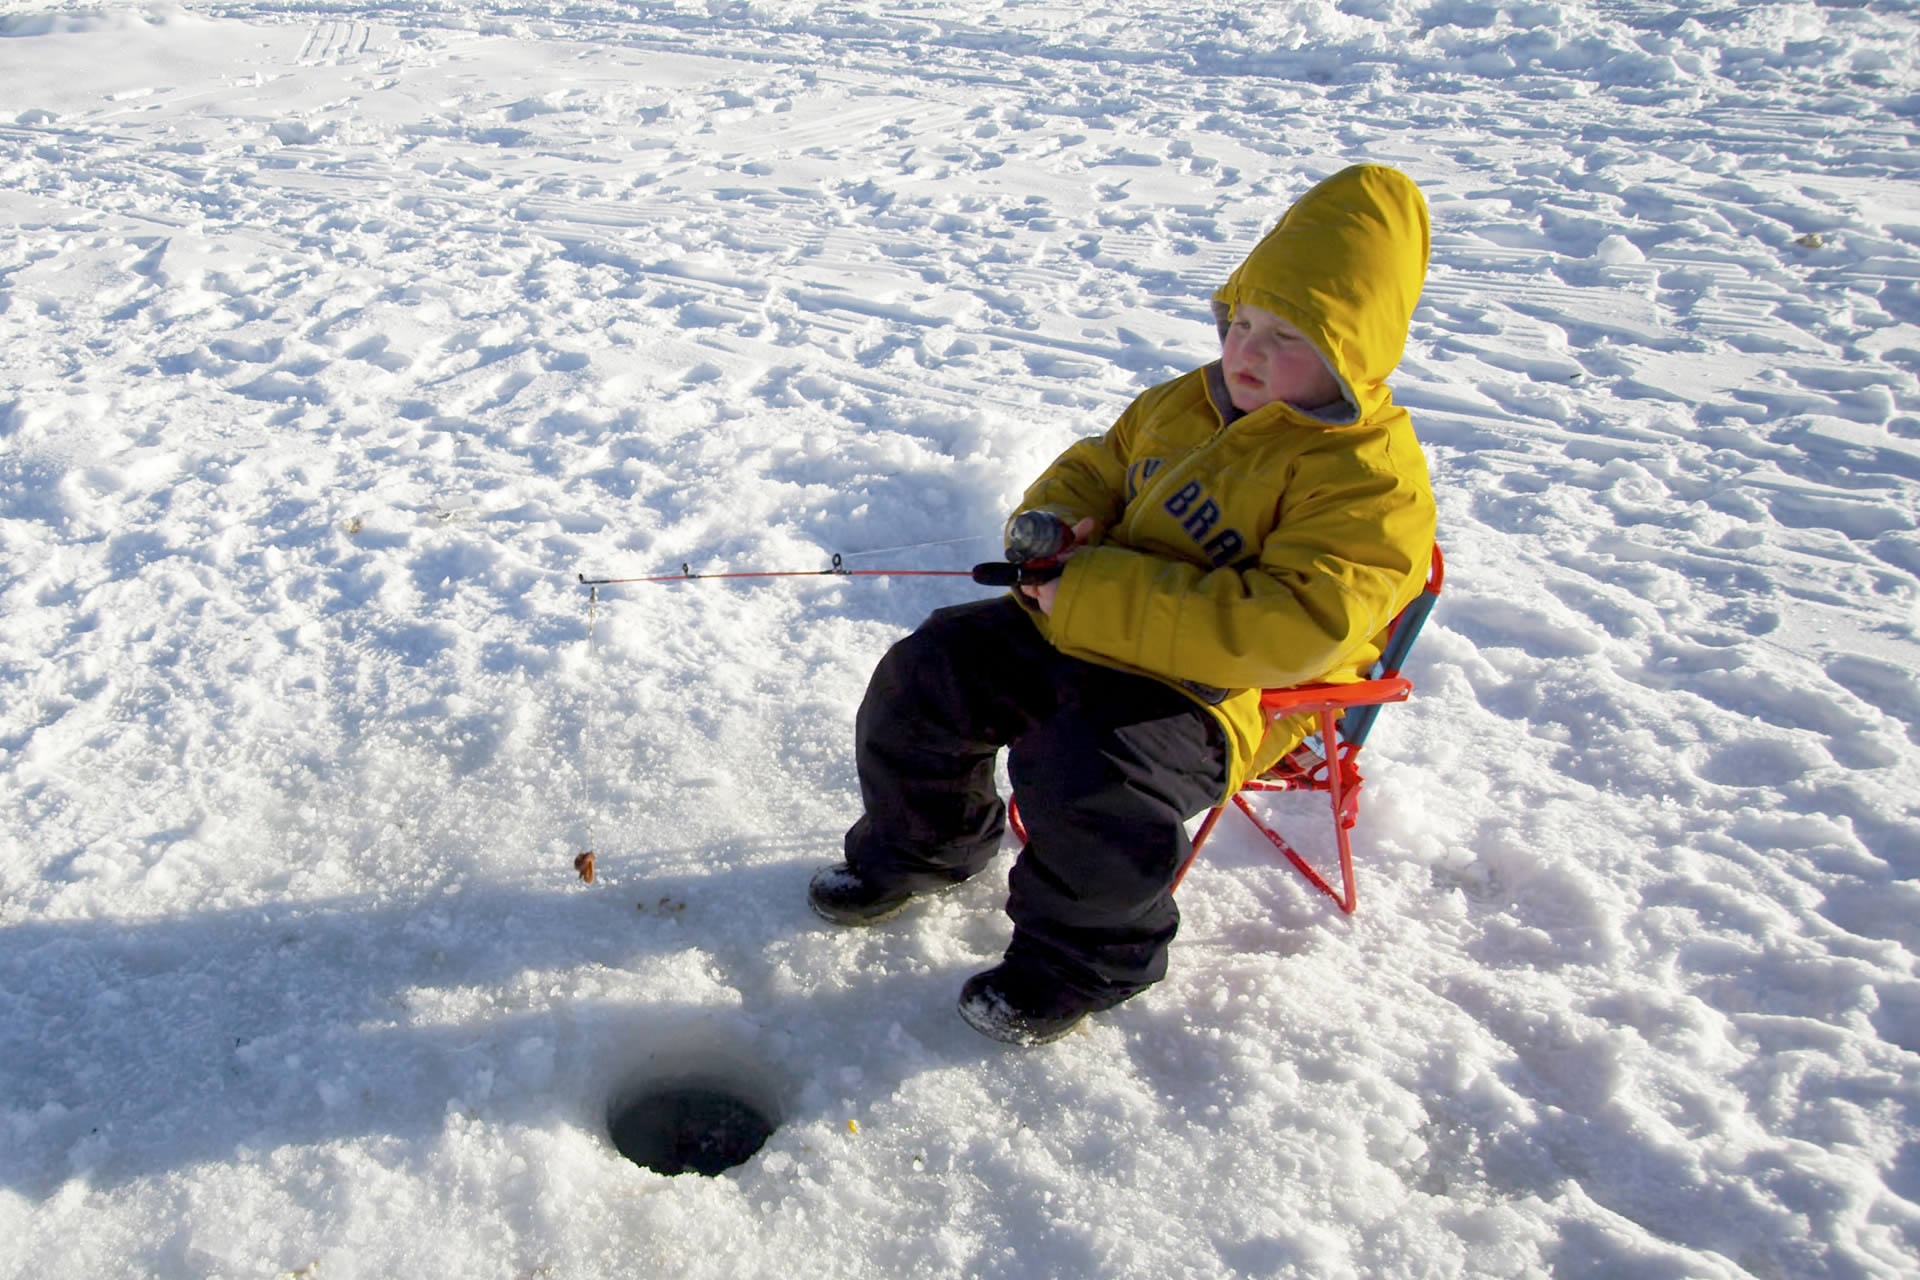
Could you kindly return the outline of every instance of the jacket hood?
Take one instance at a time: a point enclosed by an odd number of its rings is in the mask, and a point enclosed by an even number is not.
[[[1234,305],[1248,303],[1280,316],[1310,339],[1342,383],[1359,419],[1365,419],[1392,400],[1385,380],[1402,358],[1411,318],[1424,282],[1430,249],[1430,225],[1426,201],[1410,178],[1392,167],[1364,164],[1340,170],[1303,194],[1213,296],[1213,311],[1223,337]]]

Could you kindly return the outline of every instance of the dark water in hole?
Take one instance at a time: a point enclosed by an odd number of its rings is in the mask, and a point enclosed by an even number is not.
[[[773,1130],[773,1124],[755,1107],[720,1089],[691,1084],[641,1093],[612,1111],[609,1118],[611,1137],[617,1149],[633,1162],[668,1176],[689,1172],[711,1177],[744,1162],[760,1149]]]

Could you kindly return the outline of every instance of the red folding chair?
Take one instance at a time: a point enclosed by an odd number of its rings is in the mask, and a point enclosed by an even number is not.
[[[1394,620],[1381,656],[1365,680],[1343,684],[1308,684],[1264,691],[1261,704],[1271,719],[1303,713],[1317,715],[1318,729],[1265,774],[1247,781],[1239,792],[1210,812],[1195,833],[1190,854],[1177,873],[1173,885],[1177,890],[1229,803],[1240,810],[1270,842],[1312,885],[1332,898],[1344,913],[1352,914],[1358,902],[1349,831],[1357,824],[1362,777],[1356,761],[1382,705],[1408,699],[1413,684],[1399,673],[1442,589],[1445,559],[1436,544],[1425,589]],[[1339,891],[1250,806],[1247,792],[1315,791],[1328,793],[1334,823],[1342,885]],[[1019,839],[1027,838],[1015,805],[1009,805],[1009,819]]]

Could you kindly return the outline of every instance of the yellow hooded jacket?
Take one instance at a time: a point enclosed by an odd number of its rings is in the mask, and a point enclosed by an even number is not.
[[[1071,523],[1092,516],[1101,532],[1066,562],[1050,615],[1032,615],[1062,653],[1175,682],[1210,708],[1227,730],[1230,792],[1277,761],[1309,731],[1300,718],[1267,724],[1258,691],[1307,681],[1356,681],[1377,658],[1387,625],[1424,585],[1435,534],[1435,506],[1425,459],[1405,411],[1394,404],[1386,379],[1401,357],[1430,252],[1425,200],[1408,177],[1382,165],[1356,165],[1327,178],[1302,196],[1212,298],[1222,334],[1233,306],[1252,303],[1285,319],[1312,342],[1344,388],[1346,402],[1309,411],[1280,402],[1243,414],[1232,406],[1219,362],[1146,391],[1105,434],[1070,446],[1026,492],[1022,509],[1048,509]]]

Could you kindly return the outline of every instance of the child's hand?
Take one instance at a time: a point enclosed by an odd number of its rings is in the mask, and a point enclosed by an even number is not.
[[[1033,600],[1043,614],[1050,616],[1060,581],[1056,578],[1037,584],[1025,584],[1020,587],[1021,592]],[[1072,526],[1074,544],[1055,558],[1061,562],[1069,559],[1092,538],[1098,526],[1093,518],[1084,518]]]

